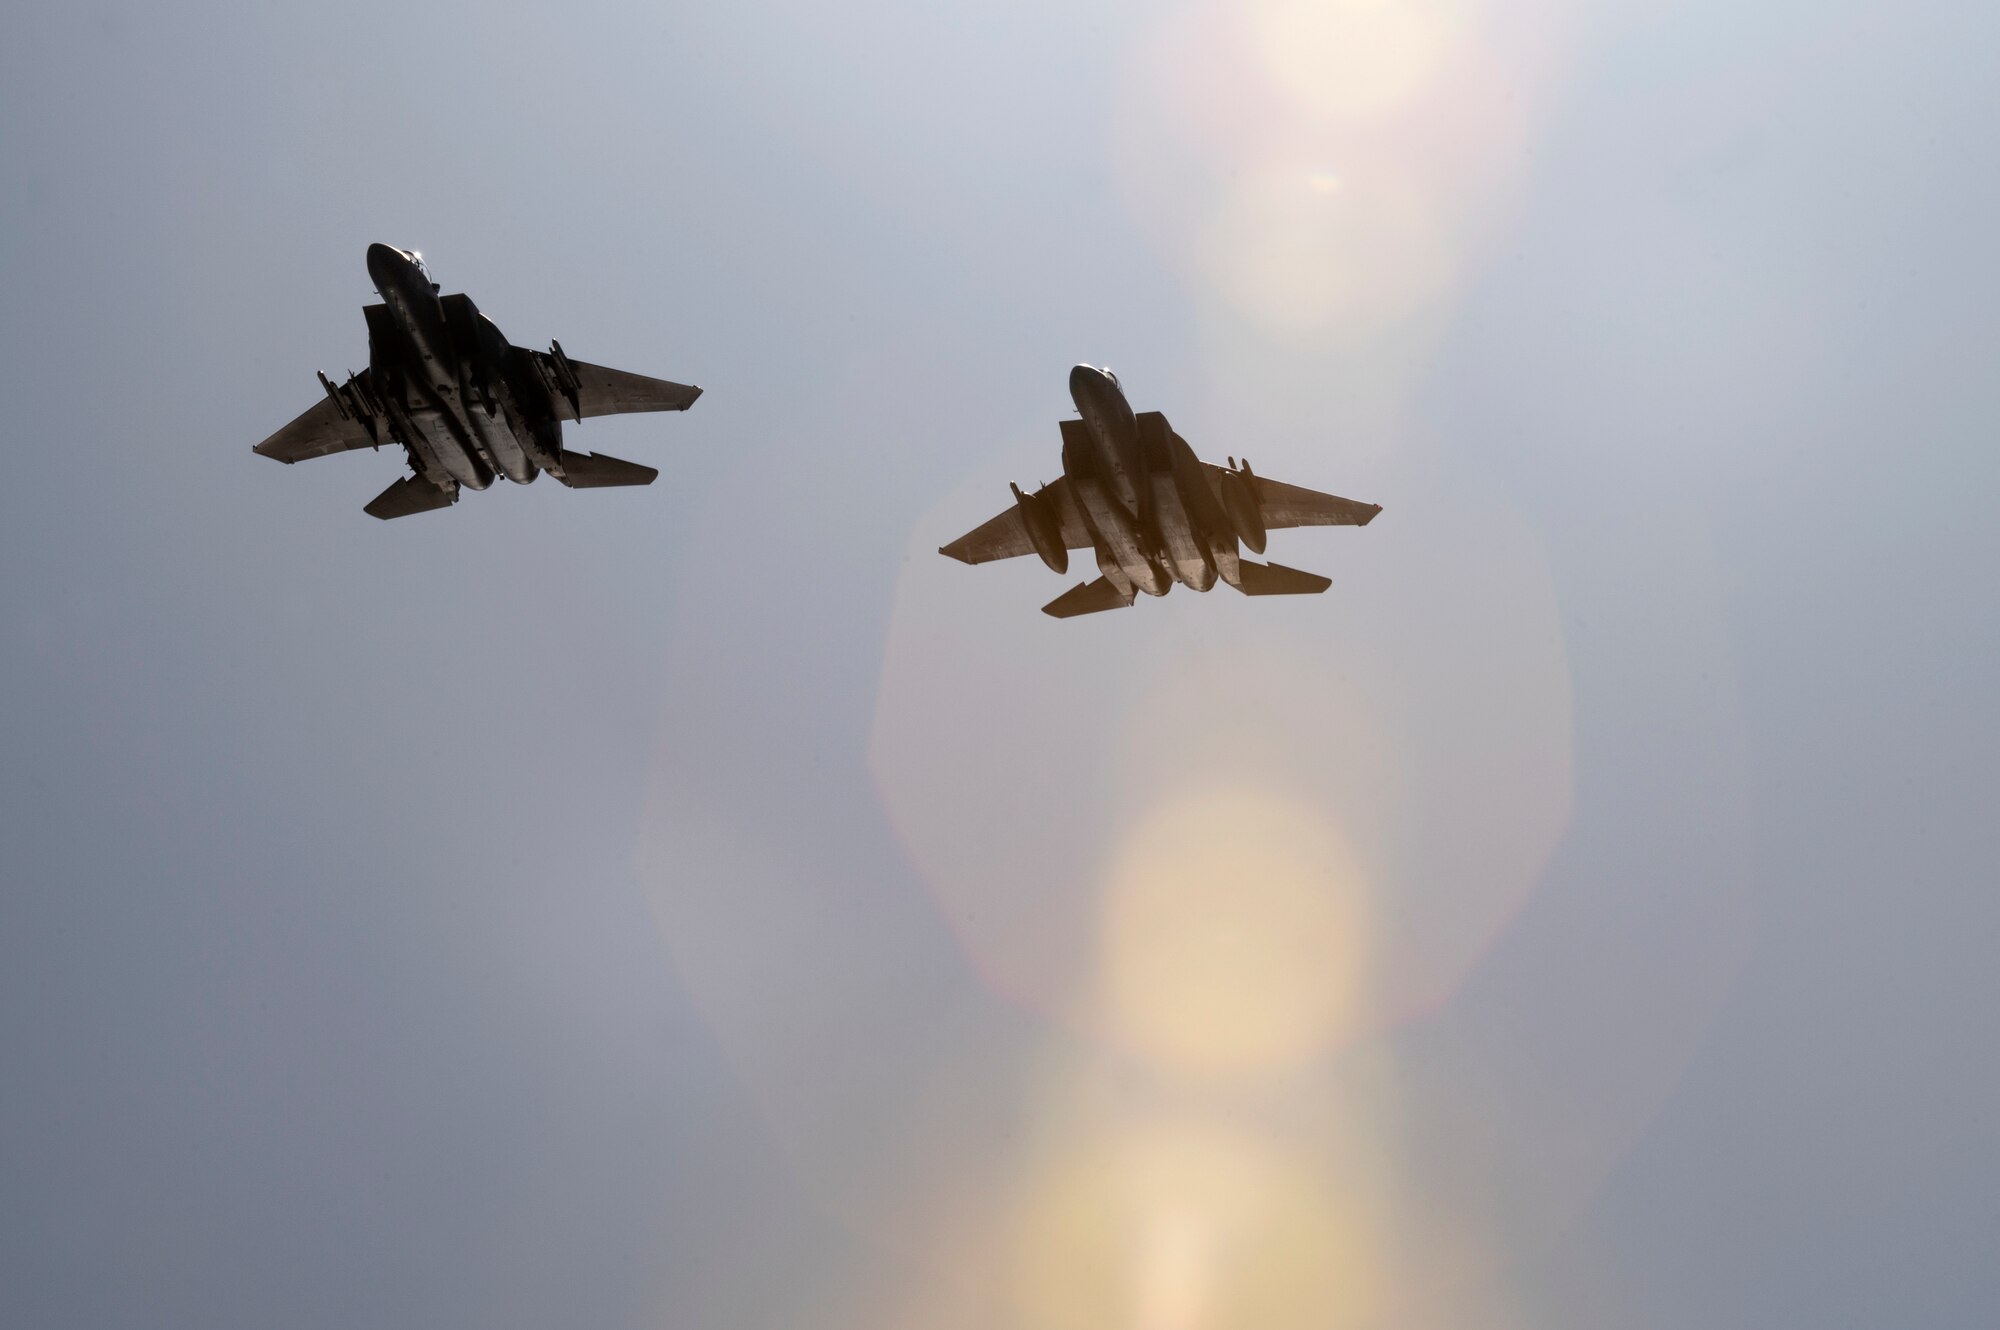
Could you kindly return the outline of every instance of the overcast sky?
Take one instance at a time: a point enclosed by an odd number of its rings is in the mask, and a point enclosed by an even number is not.
[[[1973,0],[1191,0],[1187,3],[528,5],[18,5],[0,21],[0,379],[10,462],[0,521],[0,1322],[27,1327],[673,1327],[677,1330],[1566,1330],[1987,1324],[2000,1297],[2000,970],[1996,352],[2000,10]],[[649,490],[508,486],[390,525],[360,511],[403,467],[387,450],[280,467],[249,450],[365,357],[365,247],[413,247],[517,342],[705,387],[692,412],[568,426],[571,443],[661,467]],[[1334,579],[1321,598],[1172,595],[1080,622],[1037,613],[1065,585],[1032,560],[968,569],[933,552],[1057,471],[1069,365],[1105,363],[1208,457],[1385,506],[1369,529],[1278,533],[1270,555]]]

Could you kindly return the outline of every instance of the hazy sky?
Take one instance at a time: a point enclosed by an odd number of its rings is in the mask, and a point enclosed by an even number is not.
[[[690,1330],[1471,1330],[1988,1324],[2000,1295],[2000,892],[1996,324],[2000,9],[1970,0],[1195,0],[1181,4],[516,5],[18,6],[0,21],[0,367],[12,467],[0,499],[0,1322],[27,1327],[672,1327]],[[360,510],[403,466],[386,450],[282,468],[248,450],[364,359],[369,242],[416,248],[517,342],[705,386],[693,412],[572,425],[572,442],[662,467],[651,489],[572,493],[544,480],[385,526]],[[970,570],[932,552],[1057,470],[1068,365],[1106,362],[1205,455],[1386,506],[1370,529],[1279,533],[1272,556],[1334,577],[1325,597],[1251,602],[1225,589],[1062,624],[1036,611],[1065,585],[1032,560]]]

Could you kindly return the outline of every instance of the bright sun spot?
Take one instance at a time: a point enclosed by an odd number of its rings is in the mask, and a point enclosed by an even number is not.
[[[1368,914],[1359,869],[1333,829],[1307,809],[1259,790],[1226,789],[1167,804],[1135,828],[1114,863],[1103,904],[1101,982],[1105,1021],[1123,1045],[1167,1070],[1203,1077],[1256,1074],[1294,1067],[1351,1038],[1359,1026],[1368,939]]]
[[[1015,1290],[1024,1323],[1052,1330],[1099,1330],[1108,1325],[1143,1330],[1292,1330],[1337,1330],[1374,1324],[1386,1307],[1385,1260],[1366,1215],[1327,1185],[1309,1154],[1296,1157],[1252,1136],[1188,1122],[1130,1126],[1091,1142],[1040,1178],[1018,1217],[1015,1239]]]

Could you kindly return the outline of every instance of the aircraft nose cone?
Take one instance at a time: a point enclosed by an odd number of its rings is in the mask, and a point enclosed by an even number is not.
[[[394,279],[395,275],[408,265],[408,261],[400,250],[387,245],[377,243],[369,245],[366,256],[368,272],[378,290],[385,289]]]
[[[1086,364],[1078,364],[1072,369],[1069,384],[1071,395],[1079,410],[1087,415],[1091,409],[1115,411],[1124,397],[1115,377],[1104,369]]]

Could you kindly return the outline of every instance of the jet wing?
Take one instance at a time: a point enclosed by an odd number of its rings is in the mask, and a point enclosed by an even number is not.
[[[702,393],[699,388],[573,360],[561,352],[558,343],[549,353],[516,348],[516,352],[528,357],[549,389],[549,397],[558,420],[578,420],[613,414],[687,410]]]
[[[977,564],[1035,553],[1018,506],[1010,506],[1007,510],[953,542],[939,548],[941,553],[969,564]],[[1059,517],[1062,539],[1067,549],[1090,549],[1094,544],[1065,478],[1060,478],[1035,492],[1053,505]]]
[[[376,446],[380,441],[366,423],[372,419],[369,402],[373,395],[369,371],[363,371],[338,390],[346,401],[339,405],[330,397],[324,398],[254,448],[254,452],[289,464],[356,448]]]
[[[1250,479],[1266,529],[1282,529],[1306,526],[1339,525],[1365,526],[1381,509],[1379,505],[1365,503],[1278,482],[1242,471],[1234,472],[1211,463],[1202,463],[1210,484],[1220,500],[1227,476]]]

